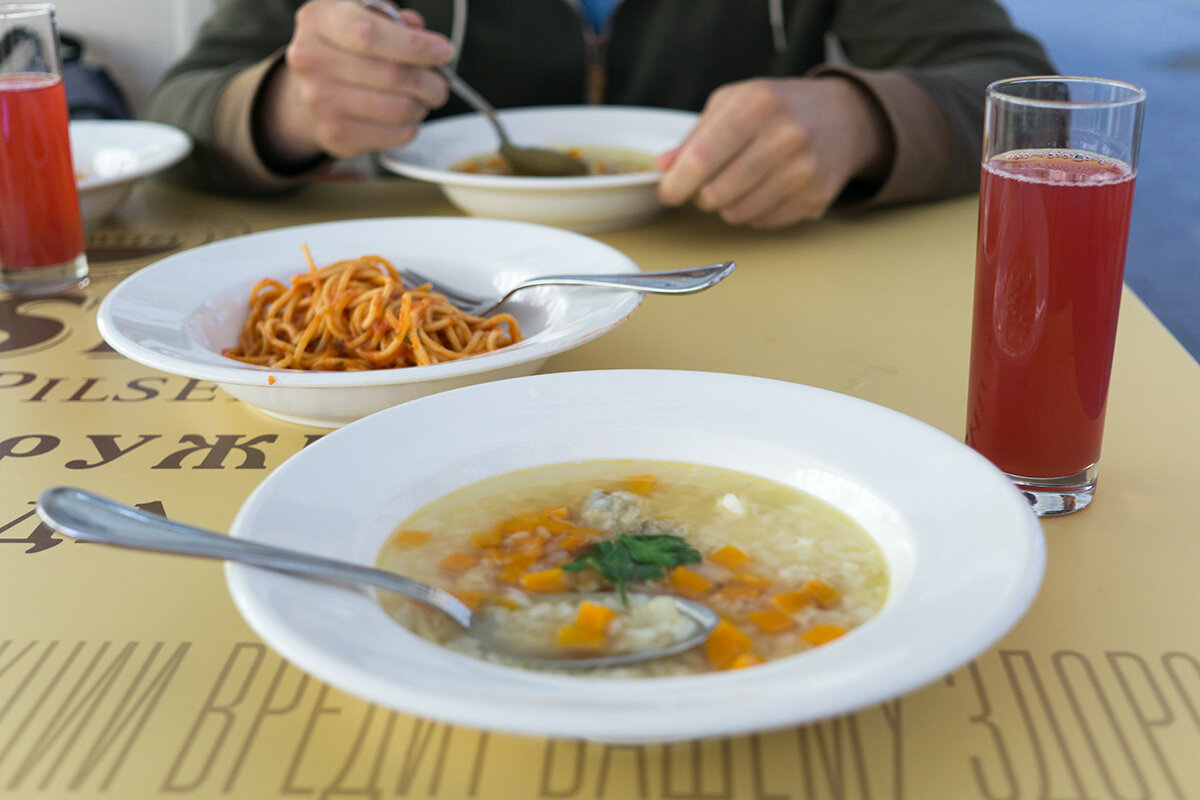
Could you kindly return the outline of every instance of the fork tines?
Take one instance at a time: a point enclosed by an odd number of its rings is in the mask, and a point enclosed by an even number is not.
[[[464,309],[474,306],[483,301],[482,297],[475,296],[450,287],[413,270],[405,268],[399,271],[404,284],[410,288],[427,284],[431,286],[432,291],[442,294],[454,305]]]

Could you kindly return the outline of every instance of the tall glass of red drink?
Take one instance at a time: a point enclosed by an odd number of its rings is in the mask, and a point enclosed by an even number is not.
[[[16,295],[35,296],[55,294],[86,286],[88,273],[76,179],[70,149],[67,101],[62,78],[53,5],[47,4],[1,4],[0,9],[0,288]]]
[[[988,87],[985,120],[966,441],[1007,474],[1029,499],[1036,514],[1048,516],[1079,511],[1090,503],[1095,492],[1122,286],[1145,95],[1139,87],[1113,80],[1049,76],[1004,80]]]

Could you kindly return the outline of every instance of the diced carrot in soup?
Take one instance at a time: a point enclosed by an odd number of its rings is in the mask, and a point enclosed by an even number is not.
[[[568,624],[560,628],[557,637],[557,644],[562,648],[566,649],[596,651],[603,650],[607,643],[607,637],[604,631],[585,627],[577,624]]]
[[[802,591],[819,604],[823,606],[829,605],[839,597],[839,592],[821,579],[812,579],[802,587]]]
[[[645,496],[650,494],[658,484],[657,478],[651,474],[647,474],[628,477],[626,481],[626,490],[631,493],[636,495]]]
[[[733,545],[725,545],[707,556],[709,561],[732,571],[737,569],[751,560],[751,557],[741,549]]]
[[[547,530],[550,534],[559,534],[568,530],[573,526],[570,522],[564,519],[560,519],[555,517],[544,517],[539,525]]]
[[[564,532],[572,527],[571,523],[567,520],[568,512],[567,506],[558,506],[545,509],[542,513],[539,524],[552,534],[556,534]]]
[[[842,636],[846,633],[846,629],[839,626],[827,624],[817,624],[803,634],[802,638],[814,646],[822,645]]]
[[[569,553],[573,553],[579,551],[589,542],[589,538],[574,531],[570,530],[554,538],[554,543],[563,550]]]
[[[749,621],[765,633],[778,633],[795,626],[795,621],[791,616],[776,608],[771,608],[752,612],[748,616]]]
[[[727,620],[722,620],[714,629],[705,642],[704,647],[705,653],[711,665],[717,669],[726,669],[730,667],[738,656],[752,651],[752,641],[746,634]]]
[[[514,517],[504,520],[497,524],[497,529],[504,533],[510,533],[531,530],[538,524],[541,518],[539,514],[529,513],[524,514],[519,514]]]
[[[550,569],[526,573],[520,576],[518,583],[524,589],[531,592],[550,593],[566,591],[567,586],[565,576],[561,568]]]
[[[610,623],[616,616],[616,611],[599,603],[585,601],[580,604],[577,614],[575,624],[581,627],[599,631],[605,631]]]
[[[670,572],[669,579],[672,587],[684,594],[695,595],[701,594],[712,588],[713,584],[711,580],[683,566],[677,566]]]
[[[526,556],[514,553],[509,555],[507,562],[503,565],[497,575],[498,579],[505,582],[513,582],[518,581],[524,577],[532,560]]]
[[[396,533],[393,538],[394,543],[401,546],[408,547],[417,547],[428,543],[432,539],[432,534],[426,531],[405,529]]]
[[[791,614],[812,604],[814,600],[806,593],[802,589],[797,589],[774,594],[771,598],[772,603],[781,611],[785,613]]]

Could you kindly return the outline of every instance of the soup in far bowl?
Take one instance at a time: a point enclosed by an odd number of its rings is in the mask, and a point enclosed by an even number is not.
[[[588,175],[613,175],[655,171],[656,167],[654,155],[624,148],[581,146],[550,148],[567,154],[586,165]],[[486,152],[456,162],[450,167],[451,171],[469,174],[519,176],[528,176],[529,173],[518,170],[499,152]]]
[[[647,223],[665,210],[656,193],[661,172],[654,168],[612,173],[546,178],[458,171],[454,165],[497,150],[496,130],[482,114],[468,113],[438,118],[423,123],[417,136],[409,145],[381,153],[382,166],[401,175],[437,184],[452,203],[469,215],[534,222],[589,234],[619,230]],[[680,146],[697,121],[697,113],[671,109],[581,105],[502,109],[497,113],[513,142],[526,147],[557,148],[568,146],[602,150],[615,149],[655,156]]]

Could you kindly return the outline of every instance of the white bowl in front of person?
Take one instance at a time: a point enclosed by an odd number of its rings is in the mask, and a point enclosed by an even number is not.
[[[424,124],[415,140],[405,147],[381,153],[381,162],[387,169],[404,176],[437,184],[452,203],[469,215],[535,222],[590,234],[629,228],[651,221],[665,209],[656,195],[661,173],[652,168],[645,171],[566,177],[538,177],[468,173],[451,169],[462,161],[496,151],[499,143],[494,129],[482,114],[470,113],[437,119]],[[514,145],[565,149],[625,150],[646,155],[650,159],[679,145],[694,125],[698,115],[687,111],[617,106],[561,106],[500,110],[499,115]]]

